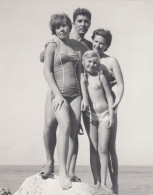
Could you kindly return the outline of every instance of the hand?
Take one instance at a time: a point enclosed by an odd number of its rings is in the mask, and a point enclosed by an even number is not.
[[[68,102],[62,97],[64,96],[55,96],[55,98],[53,102],[53,106],[55,111],[58,111],[56,110],[60,111],[61,108],[63,103],[65,103],[65,104],[68,108]]]
[[[109,117],[109,118],[106,122],[106,127],[109,128],[113,126],[114,124],[114,114],[110,116]]]
[[[116,85],[117,83],[117,81],[115,80],[111,81],[113,82],[109,82],[109,86],[112,87]]]
[[[78,135],[83,135],[84,133],[83,127],[82,126],[80,122],[78,129],[78,133],[77,131]]]
[[[89,102],[87,98],[83,99],[82,98],[81,107],[81,111],[89,110]]]
[[[119,102],[117,101],[115,101],[111,108],[113,109],[117,109]]]

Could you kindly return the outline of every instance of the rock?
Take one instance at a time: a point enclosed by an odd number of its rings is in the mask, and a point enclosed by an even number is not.
[[[11,195],[11,193],[9,189],[0,188],[0,195]]]
[[[59,183],[59,177],[55,175],[54,178],[49,178],[45,180],[39,175],[41,174],[36,174],[26,179],[23,183],[19,189],[14,195],[54,195],[107,195],[111,193],[109,193],[104,192],[101,188],[97,188],[96,186],[83,183],[75,182],[72,183],[72,188],[71,188],[67,190],[62,190]]]

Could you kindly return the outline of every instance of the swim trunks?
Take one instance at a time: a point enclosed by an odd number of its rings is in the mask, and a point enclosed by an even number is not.
[[[99,122],[104,122],[108,120],[109,114],[108,115],[108,110],[105,111],[99,114],[93,113],[90,111],[86,111],[84,112],[86,116],[90,119],[90,122],[94,122],[92,121],[97,122],[101,123]]]

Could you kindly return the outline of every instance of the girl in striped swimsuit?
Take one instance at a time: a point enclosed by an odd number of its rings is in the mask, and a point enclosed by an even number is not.
[[[51,40],[46,43],[45,55],[44,68],[44,76],[47,82],[51,89],[51,100],[54,114],[58,123],[59,134],[57,139],[58,153],[59,168],[60,184],[63,189],[67,189],[72,186],[67,171],[69,169],[69,165],[71,161],[75,143],[75,138],[79,123],[80,123],[81,107],[81,101],[83,96],[82,107],[86,105],[88,101],[86,97],[86,89],[82,78],[81,61],[80,59],[81,55],[75,48],[73,41],[69,39],[69,34],[71,30],[72,26],[71,22],[69,18],[66,14],[56,14],[51,17],[50,26],[53,36]],[[67,170],[66,168],[66,162],[67,164]]]

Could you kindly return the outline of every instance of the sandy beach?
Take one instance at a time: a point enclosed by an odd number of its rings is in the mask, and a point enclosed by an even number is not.
[[[119,169],[119,175],[120,195],[153,195],[153,166],[120,166]],[[13,195],[15,191],[17,191],[20,186],[26,178],[37,173],[40,170],[41,166],[36,165],[38,166],[0,166],[0,187],[5,188],[9,188]],[[76,170],[77,174],[82,180],[82,182],[89,183],[93,183],[92,175],[91,174],[90,167],[88,166],[78,166]],[[110,188],[110,182],[109,173],[108,176],[108,185]],[[56,172],[58,171],[58,167],[56,167]]]

